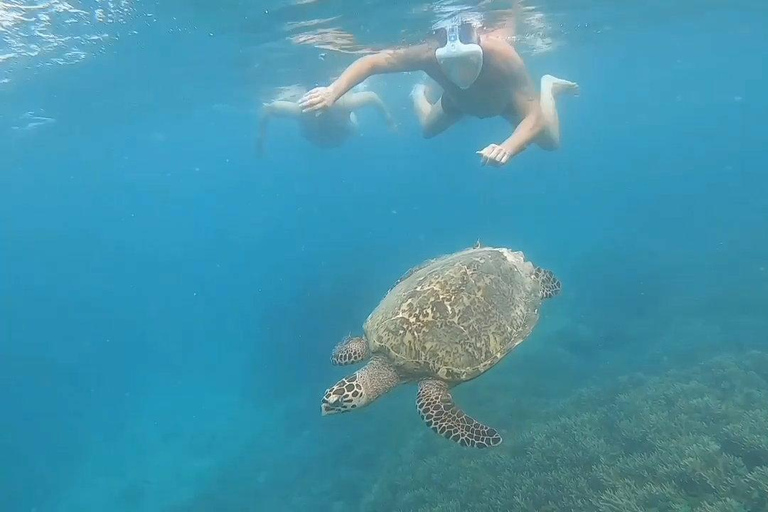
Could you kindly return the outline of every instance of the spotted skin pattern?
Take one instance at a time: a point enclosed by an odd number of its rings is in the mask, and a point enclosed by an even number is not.
[[[363,389],[361,384],[357,378],[357,373],[343,379],[331,388],[327,390],[322,400],[321,407],[323,415],[334,413],[340,413],[349,412],[357,407],[357,404],[353,403],[355,399],[359,398],[363,393]]]
[[[324,395],[321,404],[322,415],[326,415],[347,412],[367,405],[377,398],[402,382],[402,379],[391,365],[381,357],[374,356],[365,366],[328,389]]]
[[[431,429],[438,434],[463,446],[478,448],[492,447],[501,444],[502,438],[497,431],[478,422],[456,407],[451,396],[446,383],[436,380],[425,380],[420,383],[416,402],[420,416]]]
[[[359,363],[365,360],[368,356],[368,347],[367,343],[363,338],[357,337],[348,337],[337,344],[332,353],[331,359],[331,363],[338,366],[349,365]]]
[[[322,401],[322,415],[346,412],[363,407],[399,384],[419,381],[417,405],[421,417],[433,431],[461,445],[479,448],[497,446],[503,441],[497,431],[474,420],[455,405],[449,391],[451,387],[481,375],[526,339],[538,322],[541,302],[560,293],[561,286],[554,274],[525,260],[523,253],[501,248],[476,247],[424,262],[410,270],[392,287],[364,324],[364,338],[347,338],[335,348],[331,360],[335,364],[351,364],[372,356],[367,365],[326,391]]]

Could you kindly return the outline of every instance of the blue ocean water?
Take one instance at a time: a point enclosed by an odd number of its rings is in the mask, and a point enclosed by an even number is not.
[[[482,243],[517,249],[561,278],[564,293],[545,308],[532,338],[481,378],[456,389],[457,402],[504,433],[506,444],[545,425],[586,388],[618,393],[629,379],[684,375],[719,357],[732,357],[738,366],[768,351],[768,212],[764,77],[768,8],[759,2],[616,3],[597,1],[461,5],[489,17],[509,8],[518,19],[518,48],[535,80],[548,72],[580,83],[581,95],[558,100],[563,146],[554,153],[532,147],[501,169],[481,167],[475,152],[508,136],[504,121],[467,119],[436,139],[422,140],[408,95],[419,74],[378,76],[365,83],[389,105],[399,125],[392,134],[373,111],[359,114],[360,136],[333,150],[317,148],[301,137],[297,123],[279,119],[270,125],[264,156],[256,155],[258,109],[281,87],[325,85],[359,54],[328,47],[327,37],[353,37],[358,47],[378,48],[420,39],[437,18],[462,6],[454,2],[267,2],[0,1],[0,461],[0,509],[10,511],[190,511],[525,510],[512,490],[483,487],[494,466],[531,457],[520,450],[469,452],[430,433],[415,411],[415,386],[401,386],[368,408],[346,416],[320,417],[321,393],[348,372],[328,364],[331,348],[347,334],[362,334],[362,323],[398,276],[423,260]],[[705,491],[690,491],[690,510],[767,510],[713,486],[721,501],[709,508]],[[768,467],[765,432],[753,435],[750,456],[739,454],[754,481],[766,485],[754,468]],[[433,460],[449,461],[434,478],[402,478]],[[465,491],[461,503],[436,490],[448,481]],[[584,498],[583,510],[611,510],[605,498]],[[746,386],[718,372],[717,388]],[[760,380],[749,393],[768,393],[768,380]],[[712,435],[723,454],[730,444]]]

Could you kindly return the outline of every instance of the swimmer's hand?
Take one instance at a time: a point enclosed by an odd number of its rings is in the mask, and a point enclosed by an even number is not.
[[[299,101],[299,105],[304,113],[311,112],[315,112],[319,113],[330,108],[335,102],[335,100],[332,89],[328,87],[318,87],[306,93]]]
[[[491,144],[481,151],[475,152],[481,156],[482,165],[501,166],[505,165],[510,160],[512,153],[500,145],[495,144]]]

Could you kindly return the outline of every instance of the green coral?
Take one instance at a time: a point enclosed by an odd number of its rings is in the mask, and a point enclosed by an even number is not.
[[[634,377],[623,382],[615,389],[586,391],[558,407],[550,419],[529,425],[529,430],[506,436],[503,446],[490,451],[472,451],[446,446],[424,434],[405,447],[392,463],[392,469],[379,480],[363,503],[363,511],[504,511],[693,512],[753,512],[768,510],[768,354],[754,351],[739,356],[720,357],[689,371],[676,371],[657,378]]]

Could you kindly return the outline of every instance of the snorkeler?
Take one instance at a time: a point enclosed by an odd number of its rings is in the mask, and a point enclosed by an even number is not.
[[[268,122],[271,117],[293,118],[299,120],[303,137],[318,146],[325,148],[339,147],[353,134],[357,131],[358,125],[354,111],[369,106],[376,107],[384,117],[389,127],[394,130],[395,124],[390,113],[378,95],[369,91],[362,92],[350,92],[342,96],[322,112],[304,113],[298,103],[292,101],[278,100],[264,104],[259,123],[259,132],[257,136],[257,148],[259,153],[263,153],[263,146]]]
[[[502,166],[533,142],[545,150],[556,150],[560,144],[560,130],[555,98],[563,92],[578,94],[578,84],[547,75],[542,78],[538,96],[522,59],[512,46],[498,37],[480,37],[471,23],[455,19],[445,28],[436,29],[433,40],[416,46],[386,51],[362,57],[353,62],[329,87],[316,88],[304,95],[299,102],[302,111],[308,113],[324,111],[332,107],[344,93],[372,75],[398,72],[423,71],[443,88],[442,96],[433,103],[427,97],[424,84],[415,86],[411,95],[416,113],[426,138],[430,138],[443,132],[465,115],[482,118],[502,116],[516,127],[510,137],[500,144],[491,144],[478,153],[483,164]]]

